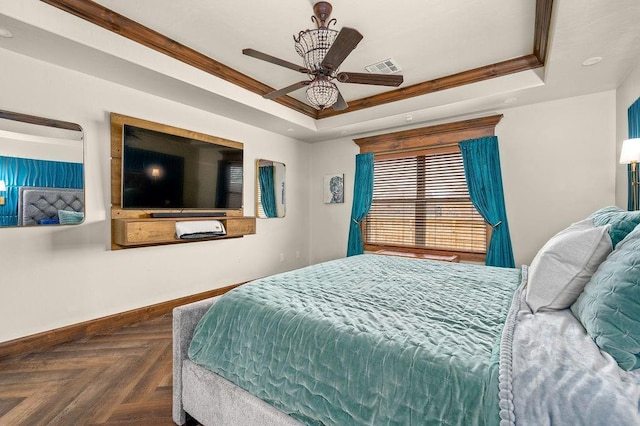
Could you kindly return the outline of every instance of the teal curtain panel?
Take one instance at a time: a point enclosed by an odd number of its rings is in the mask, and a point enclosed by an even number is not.
[[[485,262],[487,266],[492,266],[514,268],[515,264],[505,206],[499,154],[498,141],[497,136],[488,137],[463,141],[459,143],[463,159],[465,174],[471,201],[481,215],[493,228]]]
[[[640,97],[628,109],[628,138],[640,138]],[[632,185],[632,167],[636,167],[635,174],[638,177],[638,163],[634,164],[629,164],[627,169],[628,175],[628,210],[634,210],[633,201],[634,198],[633,191],[636,190],[635,199],[640,199],[640,185]]]
[[[354,192],[351,218],[348,241],[347,253],[347,257],[364,253],[362,235],[360,225],[361,221],[365,218],[372,204],[373,190],[374,164],[374,153],[356,154],[356,166],[354,182]]]
[[[275,197],[274,176],[274,166],[259,166],[259,173],[260,198],[264,213],[267,218],[272,218],[277,217],[277,210]]]

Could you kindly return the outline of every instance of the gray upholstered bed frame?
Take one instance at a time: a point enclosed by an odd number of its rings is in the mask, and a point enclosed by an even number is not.
[[[183,425],[187,419],[187,413],[205,426],[225,426],[229,425],[248,426],[267,426],[271,425],[300,426],[299,422],[225,379],[189,360],[187,356],[188,348],[195,328],[200,319],[215,302],[216,297],[178,307],[173,310],[173,419],[176,424]]]
[[[18,197],[18,225],[23,226],[38,225],[41,220],[54,218],[58,218],[58,210],[66,210],[78,212],[84,211],[84,193],[83,189],[60,188],[50,187],[20,187]]]

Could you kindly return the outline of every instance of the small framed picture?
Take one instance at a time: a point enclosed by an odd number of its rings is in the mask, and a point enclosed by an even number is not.
[[[325,175],[324,180],[324,203],[329,204],[344,203],[344,174],[332,174],[330,175]]]

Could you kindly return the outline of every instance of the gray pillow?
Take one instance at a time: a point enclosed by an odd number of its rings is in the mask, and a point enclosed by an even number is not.
[[[533,260],[529,269],[529,275],[526,296],[526,302],[534,313],[540,310],[558,310],[565,309],[575,302],[598,267],[606,258],[613,248],[608,225],[598,227],[594,225],[593,219],[586,219],[572,225],[555,235],[542,247]]]

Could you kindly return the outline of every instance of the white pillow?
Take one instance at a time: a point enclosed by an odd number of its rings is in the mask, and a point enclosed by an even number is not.
[[[526,296],[526,302],[534,313],[541,309],[550,310],[559,310],[568,308],[579,296],[595,271],[613,249],[611,239],[608,232],[610,225],[596,227],[593,223],[593,219],[589,218],[573,224],[550,239],[539,251],[530,265]]]

